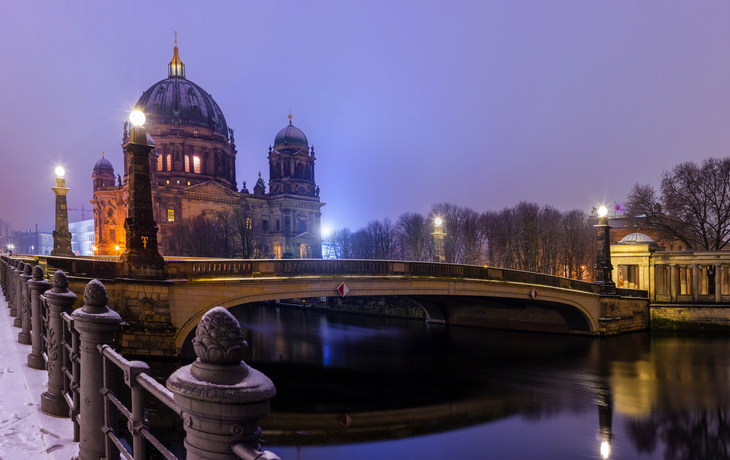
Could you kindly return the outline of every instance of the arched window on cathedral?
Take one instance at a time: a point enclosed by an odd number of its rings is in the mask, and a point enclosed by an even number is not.
[[[171,171],[172,169],[172,156],[168,154],[167,156],[166,154],[167,171]]]
[[[167,212],[167,221],[170,222],[175,222],[175,210],[174,206],[168,205]]]
[[[184,155],[184,168],[186,173],[189,172],[190,172],[190,158],[188,154]]]
[[[162,155],[158,155],[157,162],[157,171],[162,171],[163,167],[163,157]]]
[[[201,173],[201,163],[200,156],[198,155],[194,155],[193,158],[193,169],[194,173],[199,174]]]

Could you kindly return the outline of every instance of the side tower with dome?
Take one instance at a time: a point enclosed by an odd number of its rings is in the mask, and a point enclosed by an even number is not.
[[[233,129],[229,128],[222,111],[209,93],[186,77],[185,65],[181,61],[176,40],[172,60],[168,65],[168,77],[154,84],[141,95],[134,108],[145,113],[148,144],[156,145],[150,156],[151,185],[155,220],[159,228],[158,240],[162,255],[178,255],[172,236],[185,220],[203,216],[210,218],[226,214],[245,213],[247,225],[260,244],[258,254],[263,257],[290,258],[321,258],[320,218],[322,205],[314,174],[314,148],[310,148],[303,132],[290,123],[276,135],[273,149],[269,146],[270,180],[270,193],[266,193],[266,184],[260,174],[251,194],[244,185],[238,192],[236,178],[236,149]],[[111,162],[102,155],[93,170],[94,192],[95,244],[98,255],[119,255],[125,250],[124,220],[127,216],[128,184],[128,158],[123,149],[123,174],[115,175]],[[125,121],[122,146],[129,142],[128,126]]]

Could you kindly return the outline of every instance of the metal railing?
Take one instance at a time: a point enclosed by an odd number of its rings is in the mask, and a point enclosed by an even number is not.
[[[69,407],[69,414],[73,423],[74,431],[74,441],[79,442],[80,422],[79,417],[80,397],[79,390],[80,378],[79,339],[79,334],[74,327],[74,320],[71,316],[64,312],[62,315],[63,322],[62,351],[62,371],[64,378],[63,396]]]
[[[148,423],[144,415],[144,389],[182,417],[181,411],[174,402],[172,393],[148,374],[149,366],[141,361],[128,361],[108,345],[98,345],[97,347],[103,358],[103,386],[101,391],[105,398],[104,411],[104,426],[102,430],[106,436],[106,457],[111,459],[115,447],[127,460],[146,459],[146,439],[168,460],[177,460],[176,456],[165,447],[149,430]],[[112,371],[109,362],[124,372],[124,381],[131,391],[131,411],[119,400],[110,387],[109,380]],[[131,453],[124,447],[119,438],[117,426],[113,411],[118,410],[126,417],[128,427],[133,439]]]

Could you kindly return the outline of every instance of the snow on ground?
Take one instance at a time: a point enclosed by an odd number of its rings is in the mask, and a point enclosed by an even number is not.
[[[47,388],[47,372],[29,368],[27,364],[27,356],[31,349],[30,345],[23,345],[17,342],[17,336],[20,329],[13,326],[13,318],[9,316],[9,310],[4,297],[0,294],[0,460],[67,460],[78,454],[78,443],[73,443],[73,425],[69,418],[57,418],[44,414],[40,409],[40,396]]]

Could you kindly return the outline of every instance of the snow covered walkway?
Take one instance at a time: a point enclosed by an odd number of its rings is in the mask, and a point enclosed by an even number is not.
[[[27,356],[31,349],[30,345],[22,345],[17,342],[17,336],[20,329],[13,326],[13,318],[9,316],[9,310],[3,296],[0,293],[0,460],[68,460],[78,453],[78,444],[73,442],[73,425],[70,419],[52,417],[40,412],[40,395],[46,390],[47,376],[45,371],[32,369],[27,366]]]

